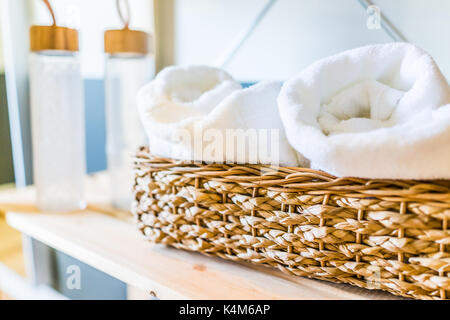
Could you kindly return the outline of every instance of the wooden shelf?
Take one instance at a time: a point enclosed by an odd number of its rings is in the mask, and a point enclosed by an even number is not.
[[[105,202],[99,201],[90,205],[88,210],[63,214],[38,213],[32,204],[9,203],[9,209],[27,208],[32,210],[7,210],[7,222],[19,231],[98,269],[126,283],[132,287],[138,288],[148,293],[153,292],[161,299],[371,299],[396,299],[390,294],[320,281],[285,275],[277,270],[240,264],[198,254],[147,243],[123,212],[118,213],[108,207]],[[102,198],[100,189],[96,189],[98,200]]]
[[[23,257],[21,233],[6,224],[4,217],[0,216],[0,264],[1,264],[10,269],[22,277],[26,277],[25,270],[24,257]]]

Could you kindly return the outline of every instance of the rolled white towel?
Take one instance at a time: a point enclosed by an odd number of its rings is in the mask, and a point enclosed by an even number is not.
[[[289,142],[300,153],[311,161],[311,167],[323,170],[338,176],[349,176],[369,178],[420,179],[450,178],[450,90],[446,80],[430,55],[414,45],[405,43],[393,43],[381,45],[372,45],[351,50],[317,61],[284,84],[278,99],[280,113]]]
[[[263,82],[244,89],[225,72],[215,68],[199,66],[189,67],[169,67],[160,72],[154,80],[139,91],[138,98],[138,106],[141,120],[149,138],[150,150],[155,155],[177,159],[224,163],[255,163],[290,166],[296,166],[298,162],[296,153],[288,143],[278,111],[277,100],[281,85],[275,82]]]

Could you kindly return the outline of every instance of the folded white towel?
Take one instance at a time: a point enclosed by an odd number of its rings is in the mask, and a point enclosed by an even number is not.
[[[138,106],[142,122],[149,138],[150,150],[155,155],[184,160],[198,160],[223,163],[257,163],[290,166],[298,165],[296,152],[289,146],[277,108],[277,97],[282,86],[275,82],[262,82],[244,90],[228,74],[218,69],[202,66],[192,66],[190,67],[169,67],[160,72],[156,78],[142,89],[138,95]]]
[[[393,43],[381,45],[373,45],[351,50],[317,61],[293,78],[285,83],[278,98],[280,113],[288,139],[293,147],[311,161],[311,166],[339,176],[352,176],[370,178],[420,179],[450,178],[450,90],[446,80],[430,55],[413,45],[405,43]]]

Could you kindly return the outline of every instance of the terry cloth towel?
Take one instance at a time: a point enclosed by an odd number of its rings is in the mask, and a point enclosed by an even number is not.
[[[405,43],[391,43],[380,45],[371,45],[351,50],[317,61],[284,84],[278,99],[280,113],[289,142],[300,153],[310,160],[312,168],[323,170],[335,175],[369,178],[421,179],[450,178],[450,90],[446,80],[430,55],[414,45]]]
[[[159,156],[183,160],[191,160],[222,163],[242,163],[293,166],[298,164],[296,152],[288,143],[278,111],[276,100],[282,85],[275,82],[263,82],[244,89],[226,73],[219,69],[203,66],[192,66],[188,67],[169,67],[160,72],[155,79],[141,89],[138,95],[138,107],[142,123],[147,133],[151,152]]]

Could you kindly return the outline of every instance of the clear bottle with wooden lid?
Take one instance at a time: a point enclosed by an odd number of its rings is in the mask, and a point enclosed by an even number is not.
[[[106,140],[107,170],[110,180],[112,204],[116,207],[125,210],[130,210],[133,180],[132,159],[139,146],[147,144],[147,139],[139,117],[136,102],[137,91],[154,76],[154,57],[151,47],[151,35],[145,32],[129,29],[127,22],[123,29],[115,30],[107,30],[104,35],[106,64],[105,69],[105,94],[106,116]]]
[[[73,29],[57,26],[54,19],[54,24],[50,26],[31,26],[30,31],[30,42],[29,75],[33,160],[33,176],[37,194],[37,205],[41,210],[62,212],[75,210],[84,208],[86,204],[84,194],[84,181],[86,170],[85,158],[84,107],[83,85],[78,54],[78,32]]]

